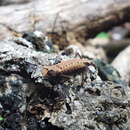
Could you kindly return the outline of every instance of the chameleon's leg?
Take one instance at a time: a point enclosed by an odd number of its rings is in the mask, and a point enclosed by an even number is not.
[[[81,74],[81,86],[83,86],[85,81],[85,76],[83,71]]]

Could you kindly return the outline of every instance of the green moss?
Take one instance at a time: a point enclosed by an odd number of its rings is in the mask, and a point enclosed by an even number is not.
[[[102,38],[106,39],[110,37],[109,36],[106,32],[101,32],[97,34],[96,37],[97,38]]]

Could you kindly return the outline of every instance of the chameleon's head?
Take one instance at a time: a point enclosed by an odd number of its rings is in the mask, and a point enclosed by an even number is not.
[[[42,70],[42,74],[44,77],[48,76],[48,68],[44,67]]]
[[[51,68],[53,67],[48,66],[44,66],[42,70],[42,75],[45,77],[53,77],[57,76],[57,73]]]

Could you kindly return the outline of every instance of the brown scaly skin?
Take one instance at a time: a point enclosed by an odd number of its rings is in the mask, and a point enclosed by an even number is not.
[[[48,77],[50,78],[59,76],[60,75],[69,75],[78,74],[84,71],[85,71],[85,70],[88,66],[92,64],[92,62],[90,62],[90,61],[86,59],[75,58],[73,59],[62,61],[59,63],[54,65],[46,66],[43,67],[42,72],[43,76]]]

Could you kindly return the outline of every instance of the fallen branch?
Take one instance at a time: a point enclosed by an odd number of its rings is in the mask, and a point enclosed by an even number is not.
[[[123,1],[121,0],[111,0],[104,2],[104,0],[95,0],[91,1],[87,0],[65,0],[63,1],[53,0],[44,1],[40,0],[30,1],[29,3],[18,5],[9,5],[4,7],[4,6],[0,7],[0,24],[4,24],[18,32],[37,30],[37,29],[45,32],[46,31],[53,31],[51,30],[57,31],[62,30],[63,25],[67,31],[70,31],[75,32],[75,36],[79,39],[80,38],[87,38],[93,36],[98,32],[102,30],[107,29],[113,26],[121,23],[125,21],[129,20],[130,16],[129,14],[130,8],[130,1],[128,0]],[[4,33],[6,38],[6,32],[1,32]],[[56,22],[55,23],[56,16],[57,18]]]
[[[113,40],[105,39],[101,39],[95,38],[97,39],[92,40],[94,39],[90,40],[89,39],[87,43],[86,41],[86,45],[92,45],[96,47],[97,48],[103,48],[105,51],[107,55],[116,55],[126,47],[130,45],[130,39],[129,38],[120,40]]]

